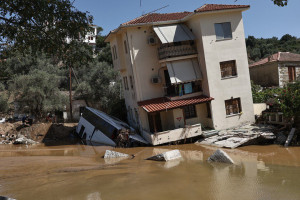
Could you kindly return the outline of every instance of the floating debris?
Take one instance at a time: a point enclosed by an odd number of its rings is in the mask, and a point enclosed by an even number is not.
[[[104,157],[105,158],[115,158],[126,157],[130,157],[130,155],[114,151],[108,150],[106,150]]]
[[[159,154],[156,155],[148,158],[146,160],[164,161],[168,161],[178,159],[182,157],[179,150],[172,150],[170,151],[169,151]]]
[[[227,163],[230,164],[234,164],[234,162],[228,155],[228,154],[223,151],[219,149],[215,151],[208,159],[208,161],[219,162]]]

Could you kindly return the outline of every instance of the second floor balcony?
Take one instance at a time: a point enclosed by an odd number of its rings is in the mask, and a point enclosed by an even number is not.
[[[158,48],[158,52],[159,60],[176,57],[185,56],[197,54],[196,44],[181,44],[177,45],[163,44]]]

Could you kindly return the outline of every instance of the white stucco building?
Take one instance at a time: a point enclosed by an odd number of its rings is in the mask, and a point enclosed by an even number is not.
[[[123,83],[124,95],[128,113],[128,120],[131,125],[137,128],[148,141],[155,145],[188,138],[199,135],[204,129],[211,128],[218,130],[236,126],[248,122],[254,122],[253,106],[242,16],[242,12],[249,9],[249,5],[227,5],[207,4],[191,12],[167,13],[163,14],[155,13],[147,14],[122,24],[107,36],[106,42],[110,42],[113,59],[114,68],[120,71]]]

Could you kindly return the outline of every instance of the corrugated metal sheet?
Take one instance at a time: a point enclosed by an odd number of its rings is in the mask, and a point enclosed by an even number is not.
[[[178,42],[183,41],[195,40],[195,38],[192,32],[183,24],[173,24],[175,25],[157,26],[153,28],[155,32],[163,44],[168,43]]]
[[[204,96],[206,95],[200,95],[202,96],[198,96],[185,99],[176,100],[172,101],[169,99],[165,97],[152,99],[144,101],[138,102],[138,105],[148,112],[154,112],[172,109],[182,107],[188,105],[192,105],[201,103],[208,102],[214,99],[215,98]]]
[[[202,74],[197,59],[184,59],[186,60],[181,60],[169,62],[166,63],[167,65],[168,70],[170,78],[171,84],[176,84],[194,81],[198,80],[202,80]]]

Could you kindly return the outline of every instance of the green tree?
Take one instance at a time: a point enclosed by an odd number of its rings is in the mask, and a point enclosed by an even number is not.
[[[10,43],[21,52],[31,46],[33,52],[44,50],[42,51],[58,56],[67,51],[69,46],[67,44],[66,38],[73,40],[78,40],[89,31],[89,24],[92,23],[93,18],[86,13],[77,10],[69,0],[37,0],[33,1],[13,0],[0,0],[0,43]]]
[[[283,7],[283,6],[287,6],[288,2],[288,0],[272,0],[276,6],[277,5]]]
[[[286,118],[287,117],[288,119],[299,118],[300,116],[300,82],[299,80],[295,83],[290,83],[285,86],[281,92],[279,96],[279,100],[281,108]]]

